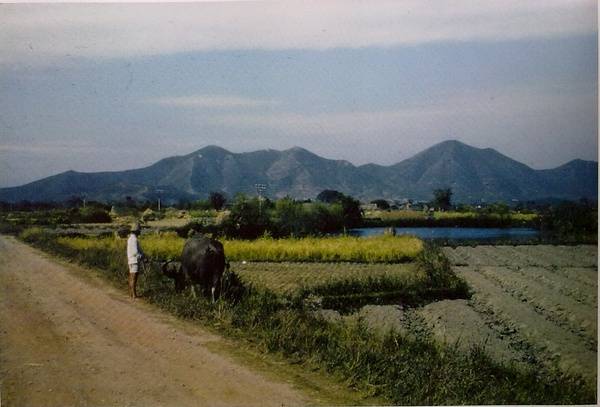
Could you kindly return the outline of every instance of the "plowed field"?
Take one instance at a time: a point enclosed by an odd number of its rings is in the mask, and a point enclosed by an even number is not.
[[[473,290],[473,295],[470,301],[457,300],[431,304],[418,311],[437,338],[449,342],[462,342],[463,346],[478,343],[484,343],[493,357],[506,361],[536,365],[550,369],[557,367],[561,370],[581,375],[591,383],[595,383],[597,375],[597,246],[479,246],[473,247],[444,248],[445,252],[453,264],[454,270],[469,283]]]

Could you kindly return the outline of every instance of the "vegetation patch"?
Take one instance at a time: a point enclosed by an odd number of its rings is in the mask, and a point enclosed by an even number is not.
[[[371,238],[345,237],[272,239],[265,238],[252,241],[228,240],[223,243],[227,254],[230,259],[240,261],[267,261],[274,262],[287,261],[330,262],[335,261],[366,263],[395,263],[411,261],[422,251],[423,245],[420,239],[409,236],[380,236]]]
[[[456,211],[441,211],[429,212],[410,210],[399,210],[389,211],[375,210],[366,212],[363,223],[365,227],[381,227],[385,226],[406,227],[477,227],[485,228],[490,227],[494,228],[517,227],[539,227],[539,215],[531,213],[522,213],[512,212],[506,209],[502,211],[483,211],[479,212],[473,211],[460,212]]]
[[[246,285],[266,289],[282,296],[293,296],[305,291],[312,291],[319,287],[330,285],[343,284],[349,281],[355,281],[359,284],[366,284],[370,280],[393,280],[404,285],[416,284],[425,279],[425,275],[419,272],[414,264],[410,263],[394,264],[327,263],[292,263],[288,262],[280,263],[258,262],[249,263],[233,262],[231,268],[242,280]]]
[[[232,268],[247,286],[268,290],[293,302],[297,300],[311,302],[317,308],[333,309],[345,313],[350,313],[367,304],[405,304],[414,305],[429,301],[438,295],[454,297],[465,294],[457,292],[450,293],[440,287],[433,287],[426,273],[414,263],[390,264],[323,263],[243,263],[232,263]]]
[[[380,236],[369,238],[345,237],[271,239],[267,237],[254,240],[222,240],[227,257],[231,261],[266,262],[346,262],[369,263],[394,263],[407,262],[415,259],[422,250],[423,244],[420,239],[409,236]],[[141,244],[146,253],[151,256],[164,259],[178,259],[186,240],[172,233],[164,235],[145,235],[141,237]]]

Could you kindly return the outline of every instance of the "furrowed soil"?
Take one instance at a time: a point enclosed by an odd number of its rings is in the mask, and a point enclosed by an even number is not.
[[[592,385],[596,385],[597,371],[597,323],[598,319],[597,282],[597,246],[544,246],[488,246],[444,248],[457,274],[465,279],[474,291],[470,301],[445,301],[446,304],[430,304],[418,312],[437,338],[449,342],[463,340],[468,335],[467,343],[484,342],[491,356],[502,361],[524,363],[550,370],[557,367],[566,372],[580,375]]]
[[[240,356],[238,346],[193,324],[168,316],[140,300],[132,301],[122,292],[79,267],[57,261],[11,238],[0,236],[0,360],[1,400],[3,406],[90,406],[107,405],[184,406],[257,405],[358,404],[360,399],[346,394],[330,382],[305,377],[296,372],[273,368],[274,362],[255,362],[248,356]],[[299,387],[292,383],[305,382]]]

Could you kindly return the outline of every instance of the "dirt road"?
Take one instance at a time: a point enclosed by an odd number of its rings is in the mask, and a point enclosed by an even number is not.
[[[210,344],[224,340],[191,324],[184,323],[157,311],[141,301],[132,302],[124,294],[96,278],[82,277],[83,271],[75,266],[62,264],[11,238],[0,236],[0,355],[0,371],[2,406],[140,406],[302,405],[313,404],[288,384],[275,382],[221,354],[209,351]]]

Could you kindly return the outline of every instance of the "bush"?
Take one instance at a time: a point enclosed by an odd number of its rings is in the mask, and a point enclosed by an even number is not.
[[[244,239],[252,239],[265,234],[267,231],[272,229],[269,219],[268,213],[270,209],[270,203],[266,200],[262,202],[257,198],[249,198],[240,193],[236,198],[232,206],[229,217],[222,224],[223,229],[226,236],[237,237]]]
[[[598,225],[597,212],[597,206],[590,202],[584,201],[579,203],[571,202],[564,202],[558,205],[550,207],[543,212],[541,219],[542,229],[548,231],[553,232],[562,237],[567,238],[571,237],[575,239],[580,236],[587,235],[596,234]]]
[[[111,223],[112,221],[111,217],[108,211],[104,209],[92,207],[87,207],[83,208],[79,208],[78,213],[74,216],[76,222],[83,223]]]
[[[25,229],[19,234],[19,238],[24,241],[28,243],[35,243],[39,242],[48,238],[47,234],[42,227],[31,227]]]
[[[222,193],[216,192],[211,192],[208,200],[212,208],[216,210],[221,210],[224,206],[226,202],[226,198],[225,197]]]
[[[379,210],[386,210],[390,209],[390,205],[389,204],[386,200],[382,199],[378,199],[370,202],[371,204],[375,204]]]

